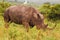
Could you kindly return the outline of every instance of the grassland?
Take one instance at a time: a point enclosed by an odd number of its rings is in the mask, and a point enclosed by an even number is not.
[[[60,22],[58,22],[56,28],[53,30],[48,30],[46,29],[45,31],[41,30],[37,30],[35,26],[32,28],[31,27],[29,32],[26,32],[24,26],[23,25],[15,24],[16,23],[11,23],[8,29],[7,30],[4,26],[4,20],[3,16],[0,15],[0,40],[60,40]],[[49,27],[53,27],[54,25],[54,23],[46,21],[44,22],[49,24]],[[38,33],[39,33],[39,34],[38,35]],[[38,38],[38,36],[39,36],[39,37]]]

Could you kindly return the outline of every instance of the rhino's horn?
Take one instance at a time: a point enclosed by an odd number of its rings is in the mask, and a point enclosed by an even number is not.
[[[56,28],[57,24],[55,24],[53,28],[48,28],[47,26],[47,29],[52,30]]]

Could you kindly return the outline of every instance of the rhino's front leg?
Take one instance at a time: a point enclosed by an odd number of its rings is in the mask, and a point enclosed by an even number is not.
[[[26,31],[29,32],[29,27],[30,29],[29,24],[29,23],[25,21],[22,22],[25,27]]]

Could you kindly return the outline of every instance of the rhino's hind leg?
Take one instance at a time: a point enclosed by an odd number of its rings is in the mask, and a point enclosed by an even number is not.
[[[10,21],[9,23],[10,19],[8,17],[4,16],[4,25],[6,29],[7,27],[8,29],[9,25]]]
[[[6,21],[4,25],[6,29],[7,28],[9,27],[9,23],[7,22]]]

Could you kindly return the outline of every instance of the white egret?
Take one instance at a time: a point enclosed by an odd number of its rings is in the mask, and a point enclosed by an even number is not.
[[[28,2],[29,1],[25,0],[24,4],[27,4]]]

